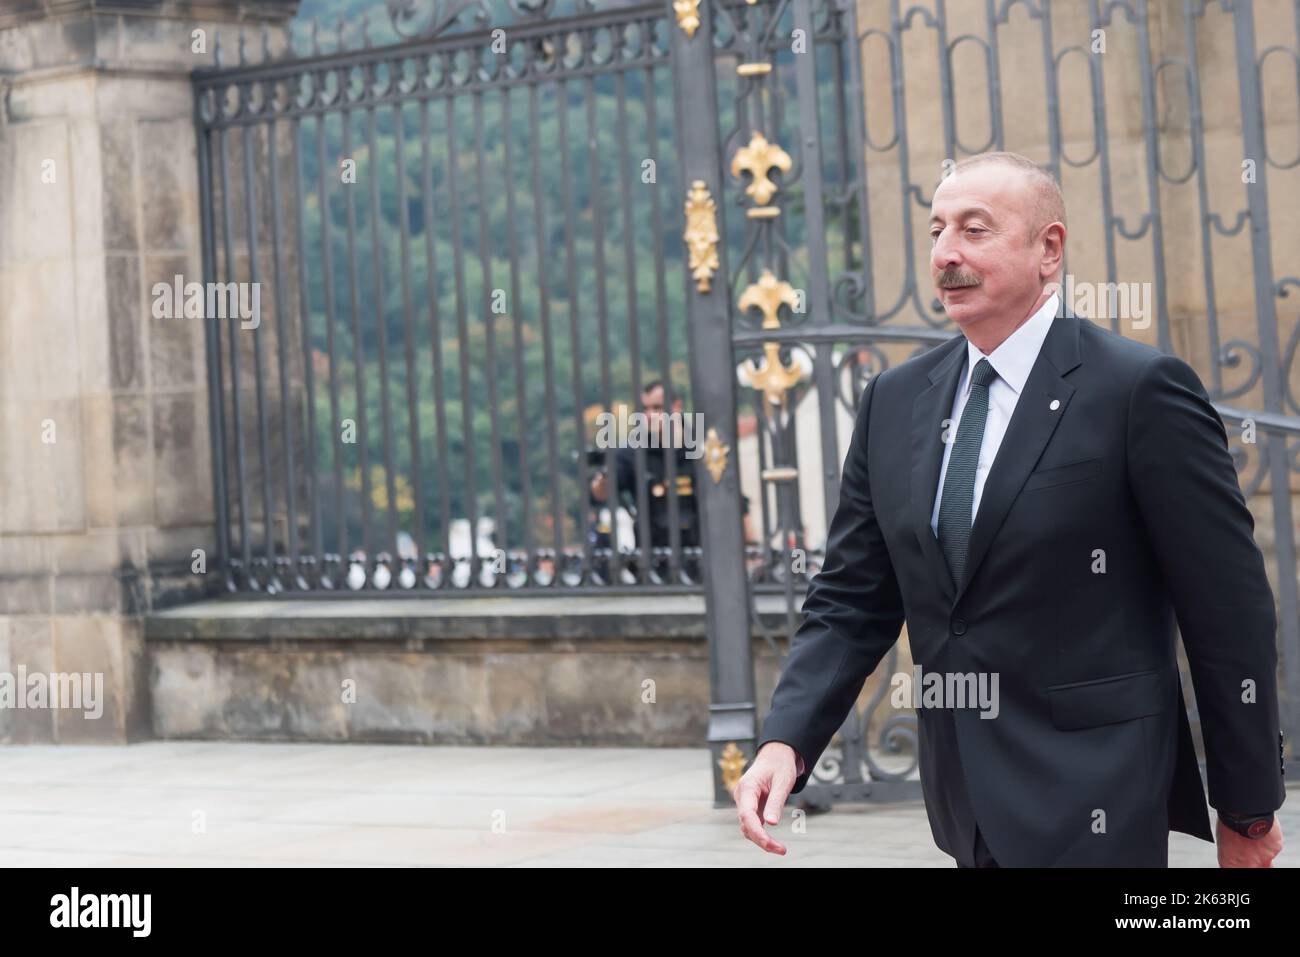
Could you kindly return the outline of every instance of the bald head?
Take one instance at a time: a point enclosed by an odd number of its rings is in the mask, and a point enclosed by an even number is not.
[[[1022,179],[1028,194],[1026,243],[1032,243],[1042,229],[1055,221],[1066,226],[1066,211],[1062,192],[1059,184],[1051,172],[1021,154],[1010,152],[989,152],[962,159],[955,164],[953,175],[959,176],[963,172],[991,164],[1007,167],[1017,172]]]

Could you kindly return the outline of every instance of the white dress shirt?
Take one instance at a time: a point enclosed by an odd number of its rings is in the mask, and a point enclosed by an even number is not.
[[[936,534],[942,491],[949,460],[963,411],[969,396],[971,371],[981,358],[987,358],[998,376],[989,384],[989,407],[975,475],[971,520],[973,526],[980,502],[984,485],[1021,393],[1058,309],[1058,297],[1054,293],[1041,307],[987,356],[967,340],[967,361],[955,394],[939,478],[931,516],[931,529]]]

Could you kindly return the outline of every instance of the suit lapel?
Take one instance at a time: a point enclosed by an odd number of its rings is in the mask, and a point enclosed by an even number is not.
[[[1066,411],[1075,390],[1062,376],[1079,365],[1079,319],[1061,308],[1052,323],[1020,396],[984,486],[972,531],[963,580],[958,586],[954,604],[958,602],[978,569],[1006,515]],[[1057,408],[1050,407],[1054,401],[1060,401]]]
[[[944,421],[951,416],[952,403],[965,362],[967,348],[965,336],[957,335],[950,351],[929,374],[931,385],[919,395],[914,404],[911,432],[911,506],[914,529],[933,574],[949,599],[953,598],[954,586],[944,556],[930,525],[944,447],[942,439]]]

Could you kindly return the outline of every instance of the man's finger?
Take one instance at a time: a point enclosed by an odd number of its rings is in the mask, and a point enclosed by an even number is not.
[[[756,811],[758,798],[757,791],[752,782],[743,777],[733,791],[733,798],[739,812],[743,814],[744,810]]]
[[[757,813],[758,797],[758,788],[754,784],[743,781],[737,788],[735,795],[738,811],[741,831],[744,836],[764,850],[773,853],[785,854],[785,847],[767,834]]]
[[[765,851],[784,855],[786,851],[785,847],[770,836],[763,828],[762,822],[756,814],[751,812],[742,817],[741,830],[745,837]]]
[[[785,802],[789,795],[793,782],[785,780],[783,776],[778,776],[774,780],[765,803],[764,818],[768,824],[775,825],[780,822]]]
[[[767,837],[756,814],[751,811],[741,812],[740,819],[740,828],[743,835],[752,842],[766,849]]]

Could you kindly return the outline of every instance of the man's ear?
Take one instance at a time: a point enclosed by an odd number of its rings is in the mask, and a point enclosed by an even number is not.
[[[1045,227],[1040,241],[1042,245],[1042,256],[1040,262],[1040,277],[1045,279],[1054,276],[1061,268],[1063,261],[1065,237],[1065,226],[1059,222],[1054,222]]]

